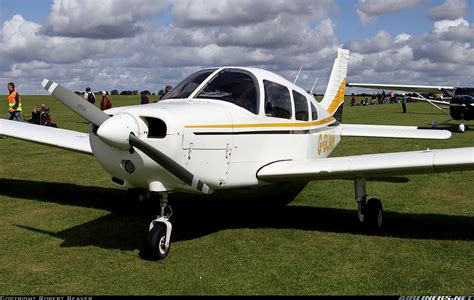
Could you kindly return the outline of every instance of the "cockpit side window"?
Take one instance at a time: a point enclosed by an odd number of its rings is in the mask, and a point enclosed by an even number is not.
[[[295,116],[296,120],[305,121],[309,121],[308,105],[306,97],[299,93],[295,91],[292,91],[294,101],[295,105]]]
[[[200,84],[217,69],[205,69],[207,70],[202,70],[194,73],[189,76],[180,83],[172,90],[163,97],[162,100],[169,99],[179,99],[188,98]]]
[[[258,101],[257,82],[250,74],[241,70],[223,69],[216,77],[209,81],[205,87],[199,92],[196,98],[214,99],[229,102],[239,106],[255,114],[258,114]]]
[[[288,88],[284,86],[271,81],[263,80],[265,93],[265,112],[266,116],[280,118],[291,119],[292,115],[292,107],[290,95]]]
[[[318,115],[317,110],[314,104],[310,102],[311,104],[311,108],[312,120],[314,121],[318,119]]]

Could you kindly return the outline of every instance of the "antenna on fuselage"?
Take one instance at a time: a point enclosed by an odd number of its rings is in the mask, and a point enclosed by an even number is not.
[[[297,80],[299,76],[303,66],[301,66],[299,70],[293,83],[294,84],[296,84]]]
[[[314,89],[318,80],[319,76],[317,76],[314,82],[309,94],[312,95]]]

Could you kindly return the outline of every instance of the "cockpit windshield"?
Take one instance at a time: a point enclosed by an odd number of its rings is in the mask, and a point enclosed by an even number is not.
[[[172,90],[163,97],[162,100],[169,99],[179,99],[188,98],[200,84],[217,69],[205,69],[207,70],[202,70],[194,73],[189,76],[181,82]]]
[[[224,69],[218,73],[216,77],[209,81],[205,87],[199,93],[196,98],[216,99],[232,103],[241,107],[255,114],[258,114],[258,102],[257,81],[251,74],[243,70],[229,69]]]

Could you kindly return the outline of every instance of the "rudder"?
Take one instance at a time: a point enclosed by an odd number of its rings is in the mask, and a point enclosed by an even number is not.
[[[338,49],[337,54],[331,73],[327,88],[323,98],[320,104],[327,110],[329,114],[334,115],[339,122],[342,118],[342,106],[344,102],[344,96],[346,83],[347,69],[349,58],[349,50],[344,49],[340,48],[342,49]],[[341,113],[336,114],[339,110]]]

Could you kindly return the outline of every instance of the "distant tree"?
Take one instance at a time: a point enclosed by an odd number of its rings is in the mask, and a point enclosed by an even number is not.
[[[134,95],[138,95],[139,93],[139,91],[137,90],[133,90],[132,93]]]
[[[141,92],[140,93],[140,94],[151,95],[150,91],[146,90],[145,90]]]
[[[113,95],[119,95],[119,94],[118,90],[115,89],[111,91],[110,94]]]
[[[132,95],[132,92],[130,91],[123,91],[119,94],[122,95]]]

